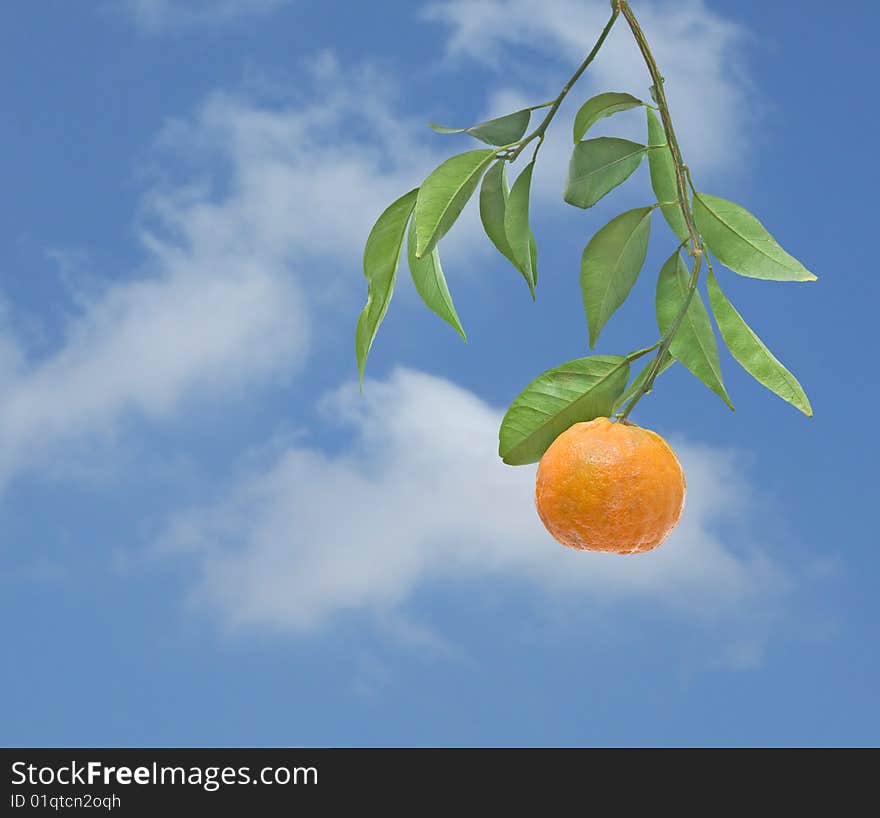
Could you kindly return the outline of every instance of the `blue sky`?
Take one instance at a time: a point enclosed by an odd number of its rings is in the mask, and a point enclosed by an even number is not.
[[[609,89],[645,95],[648,80],[622,24],[557,117],[536,171],[532,209],[541,269],[537,303],[482,235],[472,207],[442,245],[444,264],[469,345],[423,308],[404,274],[371,355],[363,398],[354,385],[353,328],[366,293],[359,256],[377,213],[468,139],[434,135],[425,121],[464,124],[553,97],[605,22],[606,1],[549,0],[536,20],[526,0],[351,3],[292,0],[126,0],[74,4],[48,0],[4,7],[0,53],[3,273],[0,343],[0,702],[0,743],[7,745],[877,744],[878,614],[873,362],[875,189],[869,163],[876,126],[872,3],[849,3],[847,16],[818,3],[633,2],[662,66],[683,149],[699,188],[745,203],[820,280],[808,285],[746,280],[722,270],[721,285],[757,332],[803,382],[816,413],[808,420],[721,358],[735,414],[679,367],[669,371],[633,417],[672,440],[688,472],[688,504],[680,528],[659,551],[635,558],[568,553],[546,535],[532,510],[533,468],[505,468],[495,456],[496,425],[509,400],[541,370],[586,353],[587,335],[576,277],[582,245],[610,216],[651,200],[646,168],[590,212],[561,203],[572,115],[587,95]],[[644,273],[628,303],[607,325],[597,352],[618,354],[654,341],[653,274],[676,242],[657,218]],[[601,133],[639,136],[642,116],[632,111],[601,124]]]

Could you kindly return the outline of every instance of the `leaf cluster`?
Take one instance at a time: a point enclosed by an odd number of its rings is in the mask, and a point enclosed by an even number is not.
[[[513,400],[500,429],[499,454],[507,464],[536,462],[553,440],[571,424],[617,413],[624,417],[664,370],[679,362],[733,410],[723,379],[714,322],[730,355],[761,384],[809,416],[813,411],[801,385],[752,330],[721,290],[709,254],[734,273],[751,278],[779,281],[812,281],[817,277],[785,251],[754,215],[735,202],[695,189],[688,169],[672,153],[668,129],[654,111],[661,110],[627,93],[613,92],[590,97],[580,108],[573,123],[573,147],[563,199],[572,206],[588,210],[635,173],[646,157],[656,202],[618,214],[592,236],[581,253],[580,283],[590,348],[595,346],[603,329],[628,298],[644,267],[655,210],[661,215],[679,243],[657,273],[655,306],[660,340],[652,346],[625,356],[594,355],[578,358],[543,372]],[[418,293],[426,305],[465,338],[440,262],[438,246],[479,188],[479,216],[488,239],[524,280],[534,299],[538,280],[538,253],[529,213],[531,184],[538,150],[565,88],[538,129],[526,136],[533,111],[552,104],[546,103],[464,128],[430,125],[439,134],[466,134],[490,146],[454,155],[431,172],[421,185],[391,204],[380,216],[367,239],[363,268],[368,284],[368,298],[357,325],[356,350],[361,380],[366,359],[392,296],[399,259],[406,239],[408,265]],[[641,106],[647,115],[645,144],[614,137],[589,138],[589,130],[601,119]],[[536,138],[535,155],[509,187],[506,165]],[[707,282],[708,308],[697,286],[702,257],[710,267]],[[631,381],[630,364],[654,349],[658,352]],[[690,270],[682,254],[686,246],[694,262]],[[664,96],[652,88],[654,102]],[[688,187],[683,201],[684,178]]]

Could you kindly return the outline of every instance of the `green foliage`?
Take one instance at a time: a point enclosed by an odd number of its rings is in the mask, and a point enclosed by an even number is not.
[[[511,263],[515,267],[519,266],[508,241],[505,229],[505,217],[509,192],[506,177],[506,161],[498,160],[491,167],[483,177],[479,199],[481,219],[485,232],[495,246]]]
[[[687,226],[678,201],[679,197],[676,179],[675,166],[662,124],[652,110],[648,107],[647,112],[648,147],[649,145],[648,158],[650,175],[652,186],[658,202],[674,202],[674,204],[661,205],[661,211],[670,227],[680,240],[687,241],[689,237]]]
[[[534,166],[534,161],[526,166],[514,183],[508,199],[504,223],[506,237],[517,267],[522,273],[528,283],[533,299],[537,280],[537,268],[536,247],[529,223],[529,204],[531,180]]]
[[[694,217],[696,225],[706,244],[716,257],[733,271],[748,277],[784,281],[814,281],[817,277],[806,269],[799,261],[785,252],[754,215],[740,206],[723,198],[703,193],[696,193],[694,197]]]
[[[708,278],[708,290],[711,307],[723,339],[733,357],[760,383],[808,416],[813,414],[811,405],[803,389],[797,380],[769,350],[747,324],[721,291],[714,274],[710,270]]]
[[[415,206],[416,242],[416,258],[421,258],[431,251],[439,240],[452,226],[476,188],[483,174],[496,155],[495,149],[480,149],[457,155],[445,161],[428,176],[419,190]]]
[[[501,424],[499,435],[499,453],[504,462],[511,465],[519,465],[536,462],[557,436],[575,423],[610,415],[617,398],[626,386],[629,370],[629,363],[626,358],[617,356],[593,356],[574,360],[545,372],[529,384],[512,403]]]
[[[484,175],[480,193],[480,212],[481,220],[487,235],[495,246],[522,275],[534,298],[534,288],[537,278],[537,249],[533,234],[529,228],[528,234],[529,250],[528,265],[517,260],[508,238],[505,222],[510,193],[506,182],[506,161],[498,160]],[[524,194],[522,189],[518,195],[520,207],[529,203],[521,201]],[[512,218],[514,221],[522,220],[523,212]],[[528,209],[525,213],[525,221],[528,225]],[[530,187],[531,173],[523,182],[527,179]],[[512,234],[516,232],[512,227]]]
[[[411,220],[407,242],[407,254],[410,271],[416,288],[424,303],[441,318],[446,321],[467,341],[467,339],[452,301],[441,265],[437,247],[421,259],[415,257],[415,223]]]
[[[632,175],[647,154],[652,188],[656,201],[620,214],[591,236],[581,256],[580,283],[592,349],[605,325],[630,294],[645,263],[651,228],[651,213],[658,207],[679,245],[661,268],[656,285],[656,316],[661,338],[652,345],[626,356],[594,356],[577,359],[542,373],[514,400],[504,418],[499,435],[499,453],[507,464],[536,462],[553,440],[573,423],[613,414],[624,420],[644,395],[651,392],[657,378],[678,360],[733,409],[722,379],[717,339],[697,284],[709,251],[734,272],[747,277],[786,281],[813,281],[817,277],[783,249],[753,214],[729,200],[696,191],[681,153],[664,93],[664,80],[630,4],[612,1],[612,14],[588,55],[553,100],[461,129],[430,124],[438,134],[466,133],[492,147],[457,154],[439,165],[419,187],[397,200],[380,216],[368,237],[363,261],[369,296],[357,324],[356,347],[359,375],[362,381],[365,362],[392,295],[400,253],[409,222],[407,257],[415,285],[424,303],[465,338],[440,262],[437,244],[450,229],[479,185],[479,216],[488,239],[524,278],[534,299],[537,279],[537,247],[530,223],[530,195],[534,168],[548,128],[569,91],[592,62],[618,18],[626,21],[651,76],[650,97],[657,109],[626,92],[601,93],[583,102],[571,127],[574,143],[563,199],[582,210],[592,207]],[[772,354],[725,297],[709,265],[708,290],[712,314],[731,355],[762,384],[809,416],[813,410],[799,382]],[[646,108],[647,144],[614,137],[584,138],[599,120],[641,106]],[[517,161],[527,148],[534,153],[509,190],[506,176],[507,163]],[[657,350],[628,385],[630,362]],[[529,133],[532,111],[549,109]],[[692,260],[690,271],[680,251],[685,245]]]
[[[442,134],[449,134],[466,133],[489,145],[500,146],[508,145],[517,142],[524,135],[530,121],[531,109],[525,109],[501,117],[489,120],[467,128],[450,128],[434,123],[428,124],[436,132]]]
[[[699,292],[694,290],[679,328],[672,340],[669,351],[674,358],[678,360],[693,374],[720,397],[732,410],[733,408],[722,381],[717,344],[708,313]],[[690,291],[688,270],[677,249],[663,266],[658,277],[656,296],[656,316],[661,335],[668,333]]]
[[[365,246],[363,266],[368,283],[368,298],[359,318],[356,331],[356,352],[360,381],[362,382],[366,360],[379,326],[385,315],[392,296],[401,249],[407,225],[416,201],[418,189],[414,189],[394,202],[382,213],[372,229]]]
[[[581,140],[592,125],[601,119],[610,116],[615,113],[620,112],[644,105],[642,101],[627,93],[613,92],[608,92],[596,95],[585,102],[579,110],[574,120],[573,133],[573,140],[575,144]]]
[[[613,313],[624,301],[635,283],[645,261],[650,230],[651,207],[644,207],[630,210],[616,217],[597,232],[586,246],[582,256],[580,281],[590,338],[590,348],[594,347],[602,328]]]
[[[608,137],[601,137],[580,142],[575,146],[569,165],[568,179],[564,193],[564,200],[571,205],[582,208],[589,208],[630,176],[638,167],[645,155],[645,146],[628,140]]]

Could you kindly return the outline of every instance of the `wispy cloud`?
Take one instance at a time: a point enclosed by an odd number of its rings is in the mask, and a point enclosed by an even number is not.
[[[347,426],[354,434],[345,454],[329,455],[316,448],[290,447],[262,471],[243,477],[215,507],[195,509],[179,516],[160,540],[162,551],[190,554],[198,575],[192,599],[219,615],[229,627],[310,631],[345,613],[386,617],[404,613],[408,600],[430,583],[465,581],[487,576],[520,581],[555,596],[603,602],[640,598],[693,618],[732,617],[786,591],[792,580],[755,544],[726,542],[716,532],[719,521],[744,513],[750,488],[734,456],[703,447],[679,443],[678,450],[688,474],[689,488],[685,516],[670,540],[655,552],[631,558],[577,553],[557,545],[542,528],[533,509],[534,469],[501,466],[494,446],[501,412],[447,380],[400,368],[387,382],[368,382],[363,397],[350,385],[325,399],[321,413],[331,424]]]
[[[168,416],[187,398],[233,391],[279,372],[280,367],[301,360],[309,331],[296,289],[277,268],[256,267],[243,257],[213,258],[209,266],[196,248],[163,248],[161,273],[131,283],[112,285],[67,327],[63,344],[50,355],[28,366],[19,354],[19,365],[4,374],[6,387],[0,399],[0,478],[7,478],[18,469],[39,464],[65,443],[107,433],[118,418],[129,412],[155,417]],[[282,361],[280,351],[288,349],[288,361]]]
[[[55,347],[35,357],[7,327],[0,337],[0,484],[20,470],[56,459],[67,443],[81,444],[108,433],[123,416],[168,418],[194,400],[242,395],[242,389],[284,378],[300,370],[314,337],[311,329],[316,311],[340,298],[350,304],[353,282],[362,282],[359,259],[363,240],[377,214],[435,160],[414,138],[415,124],[396,119],[379,77],[366,68],[346,78],[332,56],[322,55],[306,71],[306,98],[298,96],[284,105],[269,108],[230,94],[213,94],[191,118],[169,122],[158,141],[175,172],[145,192],[140,236],[145,258],[138,270],[102,284],[91,280],[86,292],[74,293],[73,313]],[[350,129],[393,134],[386,145],[366,142]]]
[[[291,0],[123,0],[122,10],[129,15],[134,23],[143,30],[153,33],[197,25],[209,25],[231,22],[244,16],[267,13],[287,4]]]
[[[375,219],[388,203],[412,187],[443,157],[427,136],[427,127],[397,112],[393,84],[386,75],[366,65],[343,67],[332,53],[324,52],[309,62],[300,79],[300,91],[275,104],[262,104],[243,95],[220,92],[210,95],[194,116],[168,123],[160,140],[178,162],[182,157],[210,170],[209,182],[229,178],[228,194],[219,196],[207,185],[194,192],[177,178],[167,190],[152,191],[148,206],[161,218],[164,227],[200,240],[203,233],[219,229],[226,244],[234,242],[259,257],[266,254],[293,260],[320,259],[332,274],[338,261],[352,264],[358,274],[363,241]]]

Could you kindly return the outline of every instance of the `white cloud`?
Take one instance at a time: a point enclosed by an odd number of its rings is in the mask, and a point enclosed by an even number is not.
[[[449,144],[433,137],[423,121],[400,115],[396,109],[396,90],[388,75],[364,63],[351,68],[341,65],[333,54],[325,51],[312,60],[303,73],[302,92],[271,104],[261,104],[243,96],[219,92],[211,95],[192,118],[169,122],[160,139],[176,159],[185,155],[198,165],[207,163],[215,170],[211,181],[194,189],[176,183],[169,188],[152,191],[147,210],[159,218],[163,230],[200,246],[221,241],[224,251],[230,248],[257,258],[279,259],[310,272],[297,278],[316,300],[354,305],[366,295],[361,271],[363,244],[376,218],[389,203],[416,185],[450,153]],[[491,251],[472,206],[444,241],[443,252],[448,261]],[[224,178],[225,196],[210,190]]]
[[[221,93],[211,95],[193,118],[169,123],[160,141],[177,155],[188,155],[200,162],[219,162],[229,176],[228,196],[212,197],[210,191],[200,191],[192,202],[190,192],[176,184],[169,193],[154,192],[150,205],[161,217],[165,227],[200,241],[217,231],[250,252],[295,260],[321,260],[335,281],[350,270],[337,265],[352,265],[359,276],[363,242],[373,222],[385,206],[412,187],[441,157],[430,152],[428,137],[418,138],[416,131],[427,129],[395,115],[386,78],[365,66],[350,72],[339,66],[333,56],[326,53],[312,63],[306,82],[307,93],[274,106],[263,106],[236,95]]]
[[[346,327],[365,290],[359,266],[364,238],[381,209],[416,183],[442,157],[428,150],[425,125],[396,117],[387,80],[365,65],[347,73],[330,54],[322,54],[303,73],[302,92],[270,107],[227,93],[212,94],[191,118],[170,122],[160,137],[170,182],[157,182],[144,196],[141,236],[145,259],[138,269],[73,293],[71,319],[51,333],[62,341],[36,355],[12,332],[14,307],[7,307],[0,346],[0,485],[20,470],[58,460],[62,447],[107,435],[123,416],[169,417],[191,400],[240,394],[243,388],[288,376],[302,366],[312,338],[310,327],[322,304],[344,302]],[[446,248],[460,247],[479,233],[475,219]],[[65,280],[76,279],[65,260]]]
[[[5,389],[0,398],[0,478],[6,478],[17,469],[44,462],[61,444],[105,433],[122,414],[132,411],[154,417],[167,415],[187,398],[233,391],[279,373],[284,367],[302,360],[308,326],[295,288],[278,269],[257,267],[239,256],[213,260],[210,267],[195,248],[166,249],[161,274],[130,283],[113,285],[67,328],[64,344],[46,359],[4,373]],[[286,347],[290,360],[285,362],[279,353]]]
[[[149,32],[154,32],[194,25],[215,24],[228,22],[249,15],[271,12],[291,1],[289,0],[124,0],[122,7],[125,12],[130,15],[137,26]]]
[[[415,135],[418,125],[395,118],[381,78],[365,67],[349,78],[330,55],[322,55],[306,74],[307,94],[271,108],[228,94],[213,94],[190,119],[169,123],[159,140],[173,169],[170,183],[157,183],[144,195],[142,236],[144,263],[136,275],[74,293],[74,316],[62,330],[63,340],[41,357],[32,356],[9,330],[0,333],[0,484],[20,469],[48,462],[69,442],[81,443],[108,432],[122,416],[169,417],[191,399],[240,394],[242,389],[288,376],[300,368],[313,339],[309,329],[322,305],[340,300],[353,309],[365,291],[359,265],[363,241],[378,213],[429,168],[434,158]],[[364,140],[361,133],[387,133],[381,143]]]
[[[708,7],[703,0],[647,0],[638,4],[637,14],[665,79],[665,86],[682,149],[696,175],[729,171],[733,162],[743,158],[761,109],[743,66],[743,50],[748,38],[745,30]],[[451,28],[446,52],[452,61],[468,58],[496,65],[510,75],[517,76],[519,62],[524,62],[534,77],[532,48],[552,60],[552,81],[545,70],[538,74],[541,88],[552,96],[591,48],[611,13],[607,0],[545,0],[538,11],[531,0],[448,0],[430,5],[424,16]],[[566,131],[559,147],[570,140],[570,121],[581,102],[596,92],[614,90],[627,91],[647,100],[650,80],[639,51],[624,20],[620,17],[595,61],[590,65],[552,129]],[[624,136],[645,135],[640,116],[637,130],[618,119],[613,128]]]
[[[199,579],[192,598],[234,628],[261,627],[302,632],[319,627],[343,612],[387,617],[403,613],[408,599],[433,580],[464,581],[486,576],[518,580],[554,595],[603,602],[632,598],[647,599],[692,617],[731,616],[787,589],[790,581],[765,553],[741,543],[735,548],[715,534],[716,523],[728,516],[745,512],[739,505],[749,491],[733,456],[702,447],[682,444],[677,447],[690,484],[684,517],[671,539],[655,552],[635,557],[577,553],[557,545],[543,529],[533,508],[534,468],[506,468],[497,458],[495,443],[501,413],[450,381],[400,368],[387,382],[368,382],[362,397],[350,386],[327,398],[322,407],[329,422],[350,425],[355,435],[343,454],[331,455],[305,447],[288,449],[264,471],[243,477],[215,507],[193,510],[178,517],[159,542],[163,551],[188,553],[195,561]]]

